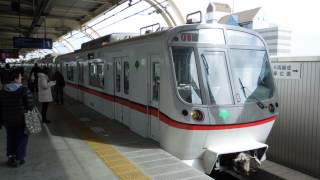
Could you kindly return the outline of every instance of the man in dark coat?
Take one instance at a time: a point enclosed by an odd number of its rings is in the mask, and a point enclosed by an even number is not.
[[[29,86],[31,90],[37,92],[38,90],[38,74],[41,70],[38,66],[38,65],[39,64],[35,63],[33,68],[31,69],[29,77]]]
[[[65,86],[65,81],[63,75],[58,71],[56,71],[53,77],[53,81],[54,80],[56,81],[55,92],[55,102],[58,104],[63,104],[63,89]]]
[[[22,77],[19,69],[15,69],[10,72],[10,76],[11,82],[4,85],[3,90],[0,91],[0,126],[2,125],[5,127],[7,135],[7,153],[8,161],[7,163],[9,166],[16,167],[25,163],[26,149],[28,140],[28,136],[25,131],[25,127],[24,114],[27,110],[33,110],[34,104],[32,94],[27,88],[22,86],[21,81]]]
[[[1,81],[2,85],[6,84],[10,82],[10,73],[11,67],[10,69],[10,64],[6,63],[4,69],[3,68],[0,75],[1,77]]]

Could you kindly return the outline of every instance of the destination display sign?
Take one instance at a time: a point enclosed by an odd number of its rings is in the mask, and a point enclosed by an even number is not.
[[[46,49],[52,49],[52,44],[53,46],[52,39],[44,38],[35,38],[17,37],[13,37],[13,44],[14,48],[29,48]]]

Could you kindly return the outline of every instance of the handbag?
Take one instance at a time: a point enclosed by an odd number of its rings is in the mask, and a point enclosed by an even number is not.
[[[40,133],[42,129],[41,123],[42,117],[40,113],[36,107],[35,107],[30,111],[29,109],[29,111],[25,113],[25,119],[26,129],[27,133],[32,134]]]

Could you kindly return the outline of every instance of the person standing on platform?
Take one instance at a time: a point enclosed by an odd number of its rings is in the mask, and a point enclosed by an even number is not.
[[[38,73],[40,72],[40,68],[39,68],[37,63],[35,63],[33,68],[31,69],[29,79],[29,87],[32,91],[33,92],[38,92]]]
[[[1,78],[1,82],[2,86],[3,86],[8,83],[10,83],[10,70],[11,72],[10,64],[6,63],[4,69],[2,69],[0,74]]]
[[[55,91],[55,102],[58,104],[63,104],[63,90],[65,86],[65,81],[63,75],[57,70],[53,76],[53,78],[56,82]]]
[[[4,85],[3,89],[0,92],[0,128],[2,124],[5,127],[7,136],[7,155],[8,159],[7,164],[12,167],[16,167],[25,163],[26,152],[28,139],[28,135],[26,134],[25,127],[24,113],[34,108],[34,103],[32,94],[28,88],[22,86],[22,77],[21,73],[19,69],[15,69],[10,72],[10,78],[11,82]]]
[[[49,103],[53,101],[51,89],[51,87],[55,85],[57,83],[54,81],[49,81],[48,75],[48,68],[45,67],[39,74],[38,72],[38,101],[42,103],[42,107],[41,111],[42,117],[42,122],[45,123],[50,123],[51,121],[47,119],[46,115],[48,109]]]

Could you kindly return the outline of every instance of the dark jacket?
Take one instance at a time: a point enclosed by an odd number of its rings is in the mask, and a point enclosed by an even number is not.
[[[4,84],[10,83],[10,69],[6,68],[4,69],[2,69],[0,73],[1,79],[1,83]]]
[[[56,71],[53,77],[53,80],[57,81],[56,82],[56,86],[58,86],[64,88],[65,85],[65,81],[63,75],[58,71]]]
[[[9,127],[20,127],[25,126],[24,117],[24,113],[28,110],[32,110],[34,106],[34,103],[32,94],[26,87],[15,85],[17,84],[11,83],[5,86],[0,92],[0,125],[3,125]]]

